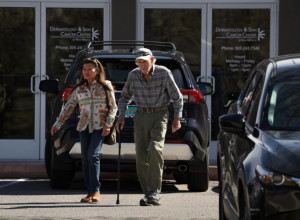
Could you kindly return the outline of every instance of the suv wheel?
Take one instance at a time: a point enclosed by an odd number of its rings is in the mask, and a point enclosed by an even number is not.
[[[185,172],[174,172],[173,175],[173,177],[176,182],[176,183],[181,184],[187,184],[188,180],[187,173]]]
[[[208,150],[209,152],[208,147],[206,151],[206,156],[204,161],[203,162],[205,169],[203,169],[201,173],[195,173],[189,172],[188,175],[188,187],[189,191],[196,192],[203,192],[207,191],[209,182],[209,155]]]
[[[218,169],[218,173],[219,189],[219,220],[227,220],[226,216],[225,215],[224,209],[223,196],[224,198],[223,191],[223,177],[221,173],[221,164],[219,156],[217,161]]]
[[[54,152],[52,143],[50,138],[48,138],[45,148],[45,165],[47,173],[50,179],[50,186],[53,188],[58,188],[56,189],[65,188],[69,188],[70,185],[73,178],[75,174],[75,171],[71,170],[72,171],[64,171],[54,170],[53,168],[53,164],[54,162],[59,160],[57,157],[55,152]]]
[[[44,154],[45,160],[44,158],[45,162],[45,166],[48,177],[50,178],[51,161],[51,139],[49,136],[46,141],[45,150],[45,156]]]
[[[241,177],[238,189],[238,193],[239,217],[240,220],[250,220],[251,218],[250,211],[250,207],[249,200],[247,197],[248,193],[246,187],[246,181],[244,177],[244,175],[242,171],[240,171],[240,177]]]
[[[74,175],[74,173],[73,172],[65,171],[51,171],[50,176],[50,184],[52,188],[61,189],[69,188]]]

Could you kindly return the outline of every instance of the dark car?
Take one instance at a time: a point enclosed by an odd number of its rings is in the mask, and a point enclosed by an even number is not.
[[[173,119],[173,107],[172,102],[169,107],[170,116],[165,146],[163,154],[164,158],[164,173],[173,174],[175,180],[181,183],[187,183],[190,191],[206,191],[208,187],[209,154],[210,128],[210,123],[207,107],[204,96],[212,93],[212,86],[208,83],[200,82],[197,84],[181,52],[177,51],[173,43],[155,42],[149,42],[111,41],[109,42],[92,42],[88,44],[86,48],[79,52],[70,69],[60,90],[56,89],[58,84],[57,80],[45,80],[40,83],[40,90],[47,92],[54,92],[58,95],[53,105],[51,125],[53,124],[60,112],[62,104],[68,99],[71,89],[77,82],[83,63],[83,59],[87,57],[96,58],[103,64],[106,72],[106,79],[111,81],[115,89],[116,101],[120,98],[121,91],[127,79],[128,73],[133,69],[137,67],[135,63],[136,51],[139,47],[147,47],[151,49],[156,59],[156,64],[165,66],[171,70],[174,78],[184,98],[184,103],[183,116],[181,120],[181,129],[174,133],[171,132],[171,123]],[[76,171],[81,171],[81,157],[79,135],[76,129],[79,112],[76,107],[71,116],[63,125],[53,138],[49,133],[46,141],[45,154],[46,169],[50,179],[51,186],[55,188],[68,187]],[[136,107],[132,102],[126,113],[125,126],[121,133],[121,140],[122,144],[121,153],[121,172],[135,172],[135,147],[133,135],[133,119]],[[118,152],[118,143],[114,145],[103,145],[100,153],[101,163],[101,171],[113,172],[117,170]],[[119,134],[116,139],[119,140]]]
[[[237,101],[231,105],[228,114],[222,115],[219,119],[220,131],[218,137],[218,152],[219,196],[219,209],[220,219],[264,219],[281,220],[290,219],[294,220],[300,218],[300,54],[296,55],[287,55],[265,60],[258,64],[249,77]]]

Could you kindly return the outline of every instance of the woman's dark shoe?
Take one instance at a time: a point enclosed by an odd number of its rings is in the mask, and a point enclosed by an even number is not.
[[[92,202],[92,196],[93,195],[89,194],[87,196],[81,199],[81,203],[88,203]]]
[[[92,194],[92,202],[96,202],[94,203],[100,202],[100,193],[94,193],[96,194]]]

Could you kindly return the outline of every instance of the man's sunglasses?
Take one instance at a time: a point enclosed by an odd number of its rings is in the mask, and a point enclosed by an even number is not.
[[[140,51],[136,52],[136,57],[147,56],[151,56],[151,54],[147,52],[143,51]]]

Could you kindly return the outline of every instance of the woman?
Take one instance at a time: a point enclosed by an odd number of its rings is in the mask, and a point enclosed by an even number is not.
[[[110,129],[114,121],[117,110],[113,88],[110,81],[105,81],[105,73],[102,64],[96,59],[86,58],[83,63],[83,67],[78,84],[73,89],[70,97],[67,102],[63,107],[59,116],[51,129],[51,135],[54,135],[64,122],[71,114],[76,105],[79,104],[80,112],[80,119],[78,123],[77,128],[80,134],[82,161],[84,181],[88,191],[87,196],[81,199],[81,202],[100,202],[100,187],[101,185],[99,180],[100,172],[100,163],[99,152],[101,149],[104,137],[110,133]]]

